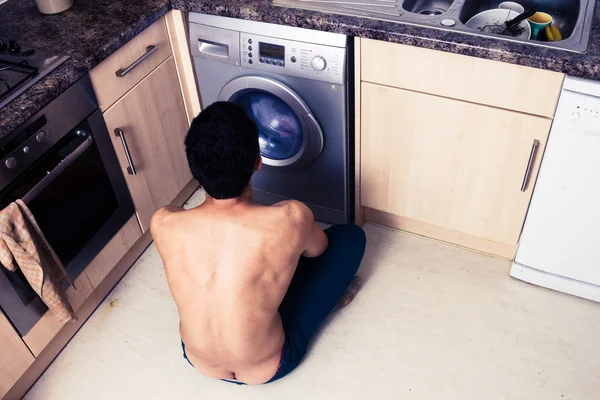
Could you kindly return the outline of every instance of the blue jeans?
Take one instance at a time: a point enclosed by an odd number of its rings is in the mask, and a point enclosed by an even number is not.
[[[329,243],[324,253],[318,257],[312,258],[301,257],[287,292],[279,308],[285,335],[285,340],[282,352],[282,357],[278,371],[267,383],[275,381],[285,376],[297,367],[302,359],[312,338],[321,324],[327,316],[335,307],[356,274],[364,254],[366,243],[365,233],[361,228],[355,225],[336,225],[325,230]],[[188,360],[185,351],[185,346],[182,341],[184,358]],[[235,381],[226,380],[228,382],[241,384]]]

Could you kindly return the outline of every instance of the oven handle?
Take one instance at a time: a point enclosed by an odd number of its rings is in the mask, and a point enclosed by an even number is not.
[[[71,153],[66,157],[53,169],[28,192],[20,199],[27,204],[32,200],[46,187],[62,172],[68,167],[93,144],[93,140],[92,136],[83,131],[77,131],[77,134],[84,136],[88,135],[85,141],[81,144]]]

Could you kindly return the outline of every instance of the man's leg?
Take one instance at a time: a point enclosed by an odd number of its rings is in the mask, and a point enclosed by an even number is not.
[[[366,242],[364,231],[356,225],[337,225],[325,230],[329,243],[327,249],[321,256],[314,258],[301,257],[292,281],[279,309],[282,319],[286,336],[286,341],[283,353],[282,365],[276,379],[282,377],[294,368],[300,361],[306,350],[308,343],[326,317],[336,306],[353,280],[363,258]]]

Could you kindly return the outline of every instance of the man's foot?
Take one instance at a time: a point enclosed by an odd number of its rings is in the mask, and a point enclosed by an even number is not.
[[[356,275],[346,290],[342,297],[338,302],[334,310],[336,310],[346,306],[352,301],[362,286],[363,282],[362,278],[360,276]]]

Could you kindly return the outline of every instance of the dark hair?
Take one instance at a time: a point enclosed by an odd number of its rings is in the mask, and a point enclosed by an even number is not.
[[[258,128],[254,122],[239,105],[227,102],[216,102],[204,109],[193,121],[185,139],[185,149],[191,173],[205,190],[207,194],[216,199],[227,199],[239,197],[243,192],[249,183],[259,157]]]

